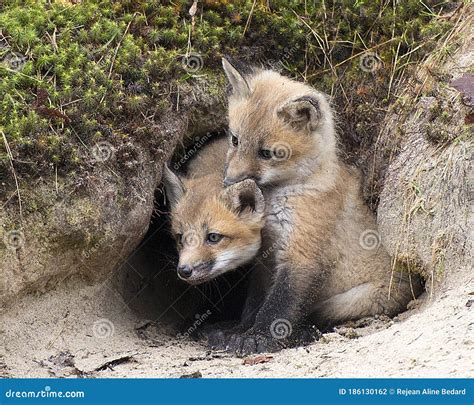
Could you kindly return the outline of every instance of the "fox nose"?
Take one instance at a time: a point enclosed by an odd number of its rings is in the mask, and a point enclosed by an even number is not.
[[[232,179],[226,178],[224,178],[224,187],[227,187],[235,183],[236,182]]]
[[[223,183],[224,183],[224,187],[228,187],[229,186],[240,182],[249,178],[251,178],[247,176],[240,176],[242,177],[235,178],[225,177]]]
[[[191,266],[187,265],[182,265],[184,266],[179,266],[177,270],[179,277],[183,278],[181,279],[186,279],[190,277],[192,273],[193,270]]]

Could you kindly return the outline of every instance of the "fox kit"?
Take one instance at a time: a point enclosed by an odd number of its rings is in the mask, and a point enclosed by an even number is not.
[[[246,312],[254,314],[253,321],[245,332],[222,337],[218,344],[240,354],[276,350],[295,344],[293,338],[301,335],[304,323],[310,320],[321,327],[352,319],[379,314],[393,316],[406,308],[407,303],[418,293],[418,283],[409,281],[409,275],[391,271],[391,259],[380,242],[374,217],[364,203],[360,191],[360,180],[356,171],[339,161],[332,111],[325,96],[307,85],[288,79],[271,70],[254,70],[249,74],[243,74],[224,58],[223,66],[233,90],[229,98],[229,124],[230,136],[225,171],[225,185],[231,187],[249,179],[254,180],[262,189],[266,202],[262,252],[258,260],[261,264],[254,273],[254,291],[253,308],[246,308]]]
[[[165,165],[163,176],[167,197],[171,205],[171,220],[172,230],[177,242],[179,253],[178,276],[190,284],[196,285],[210,280],[226,272],[234,269],[248,262],[256,256],[261,244],[261,230],[263,226],[264,204],[263,196],[253,180],[238,183],[225,189],[223,187],[223,174],[227,143],[227,139],[219,139],[206,146],[188,165],[188,177],[179,177]]]

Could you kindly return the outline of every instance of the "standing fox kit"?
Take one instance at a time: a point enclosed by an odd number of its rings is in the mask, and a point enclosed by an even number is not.
[[[188,165],[188,177],[179,177],[165,165],[163,175],[167,197],[171,206],[171,221],[172,231],[176,239],[179,253],[178,276],[190,284],[201,284],[248,262],[256,256],[261,246],[261,230],[263,226],[264,202],[262,194],[253,180],[243,181],[224,189],[223,184],[223,174],[227,144],[227,139],[219,139],[206,146]]]
[[[378,314],[393,316],[406,308],[407,303],[419,292],[419,283],[406,274],[392,271],[390,258],[380,242],[374,217],[364,203],[360,191],[360,180],[356,172],[338,159],[336,135],[331,107],[323,94],[304,84],[288,79],[271,70],[255,70],[245,76],[224,58],[223,67],[232,87],[228,112],[230,137],[225,168],[224,184],[229,188],[252,179],[262,190],[266,202],[263,243],[244,312],[246,324],[237,332],[218,334],[216,345],[241,354],[278,350],[293,344],[304,335],[304,326],[309,320],[321,326]]]

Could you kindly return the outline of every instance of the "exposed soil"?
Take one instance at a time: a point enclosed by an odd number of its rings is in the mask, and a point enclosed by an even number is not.
[[[225,353],[208,351],[203,341],[196,342],[189,338],[178,337],[159,322],[155,323],[138,318],[125,301],[112,279],[99,286],[87,286],[78,280],[70,280],[59,290],[37,297],[29,296],[16,304],[0,320],[5,329],[2,336],[4,352],[0,361],[0,376],[5,377],[184,377],[190,378],[213,377],[474,377],[474,319],[472,315],[474,294],[467,286],[472,284],[472,277],[464,286],[441,291],[434,302],[426,294],[415,307],[393,320],[385,318],[367,319],[341,326],[308,347],[285,350],[279,353],[247,359],[236,358]]]

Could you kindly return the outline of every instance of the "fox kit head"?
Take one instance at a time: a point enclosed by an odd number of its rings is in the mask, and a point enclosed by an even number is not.
[[[303,180],[312,174],[319,166],[324,172],[328,164],[336,160],[336,140],[331,109],[325,96],[307,85],[286,78],[271,70],[257,70],[250,74],[245,75],[241,73],[224,58],[223,67],[232,87],[232,93],[229,99],[229,121],[230,143],[227,158],[224,184],[229,185],[247,179],[254,179],[261,187],[290,184]]]
[[[264,200],[261,192],[252,180],[243,181],[225,189],[222,188],[222,176],[212,175],[188,179],[179,177],[165,166],[164,182],[168,199],[171,205],[171,215],[172,231],[176,240],[179,252],[178,277],[193,285],[208,281],[226,272],[241,266],[255,257],[261,245],[261,230],[263,226]]]

